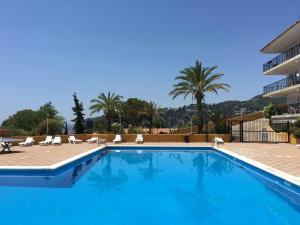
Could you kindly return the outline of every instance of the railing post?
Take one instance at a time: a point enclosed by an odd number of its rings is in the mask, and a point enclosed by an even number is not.
[[[205,123],[206,125],[205,133],[206,135],[206,142],[208,142],[208,123],[207,119]]]
[[[243,121],[240,121],[240,127],[239,125],[240,135],[240,142],[243,142]]]
[[[290,123],[291,122],[287,121],[287,125],[288,139],[288,143],[290,143]]]

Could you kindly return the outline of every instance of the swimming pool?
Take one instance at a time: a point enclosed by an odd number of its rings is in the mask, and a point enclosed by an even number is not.
[[[81,224],[96,225],[100,224],[109,225],[158,225],[162,224],[183,225],[201,224],[206,225],[224,224],[229,225],[241,224],[245,225],[252,224],[260,225],[299,224],[300,218],[300,198],[297,193],[273,182],[274,180],[258,171],[251,171],[234,162],[229,157],[209,148],[132,148],[111,148],[107,154],[94,154],[63,168],[58,171],[45,173],[37,172],[30,172],[14,174],[5,172],[0,173],[0,206],[1,224],[12,225],[77,225]]]

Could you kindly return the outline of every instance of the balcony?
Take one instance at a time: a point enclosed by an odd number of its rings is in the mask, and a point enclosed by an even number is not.
[[[265,72],[277,66],[294,57],[300,54],[300,44],[298,44],[293,47],[287,50],[274,58],[268,62],[263,65],[263,72]]]
[[[278,107],[278,105],[275,110],[275,114],[272,117],[272,119],[273,121],[278,120],[278,121],[285,120],[297,120],[300,116],[300,103],[294,103],[296,104],[282,105]]]
[[[299,84],[300,84],[300,77],[298,72],[297,74],[288,77],[278,81],[270,84],[263,87],[263,94],[267,94],[273,92],[289,87]]]

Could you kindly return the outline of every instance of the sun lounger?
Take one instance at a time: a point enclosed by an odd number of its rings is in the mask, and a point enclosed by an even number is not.
[[[62,144],[61,137],[54,137],[54,139],[52,141],[52,145],[61,145]]]
[[[137,134],[137,136],[135,142],[137,144],[142,144],[144,142],[143,139],[143,135],[141,134]]]
[[[89,139],[88,138],[87,143],[92,144],[93,143],[97,143],[98,141],[98,137],[93,137]]]
[[[43,141],[39,142],[39,145],[42,146],[46,146],[51,144],[52,142],[52,136],[47,136],[45,140],[46,141]]]
[[[81,144],[82,142],[82,140],[76,139],[75,136],[70,136],[68,139],[69,143],[72,144]]]
[[[25,141],[20,143],[19,144],[20,147],[25,147],[32,146],[34,143],[34,139],[31,137],[27,137]]]
[[[122,136],[118,134],[117,134],[114,139],[113,142],[114,144],[119,143],[123,142],[122,141]]]
[[[224,140],[222,138],[216,137],[212,139],[212,143],[213,145],[216,144],[217,148],[219,144],[224,144]]]

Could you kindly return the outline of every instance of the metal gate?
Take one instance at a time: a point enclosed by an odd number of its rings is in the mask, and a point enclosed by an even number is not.
[[[231,127],[231,133],[233,140],[243,142],[251,142],[272,143],[289,143],[289,122],[287,121],[277,122],[271,123],[267,120],[257,120],[255,121],[241,121],[237,124]]]

